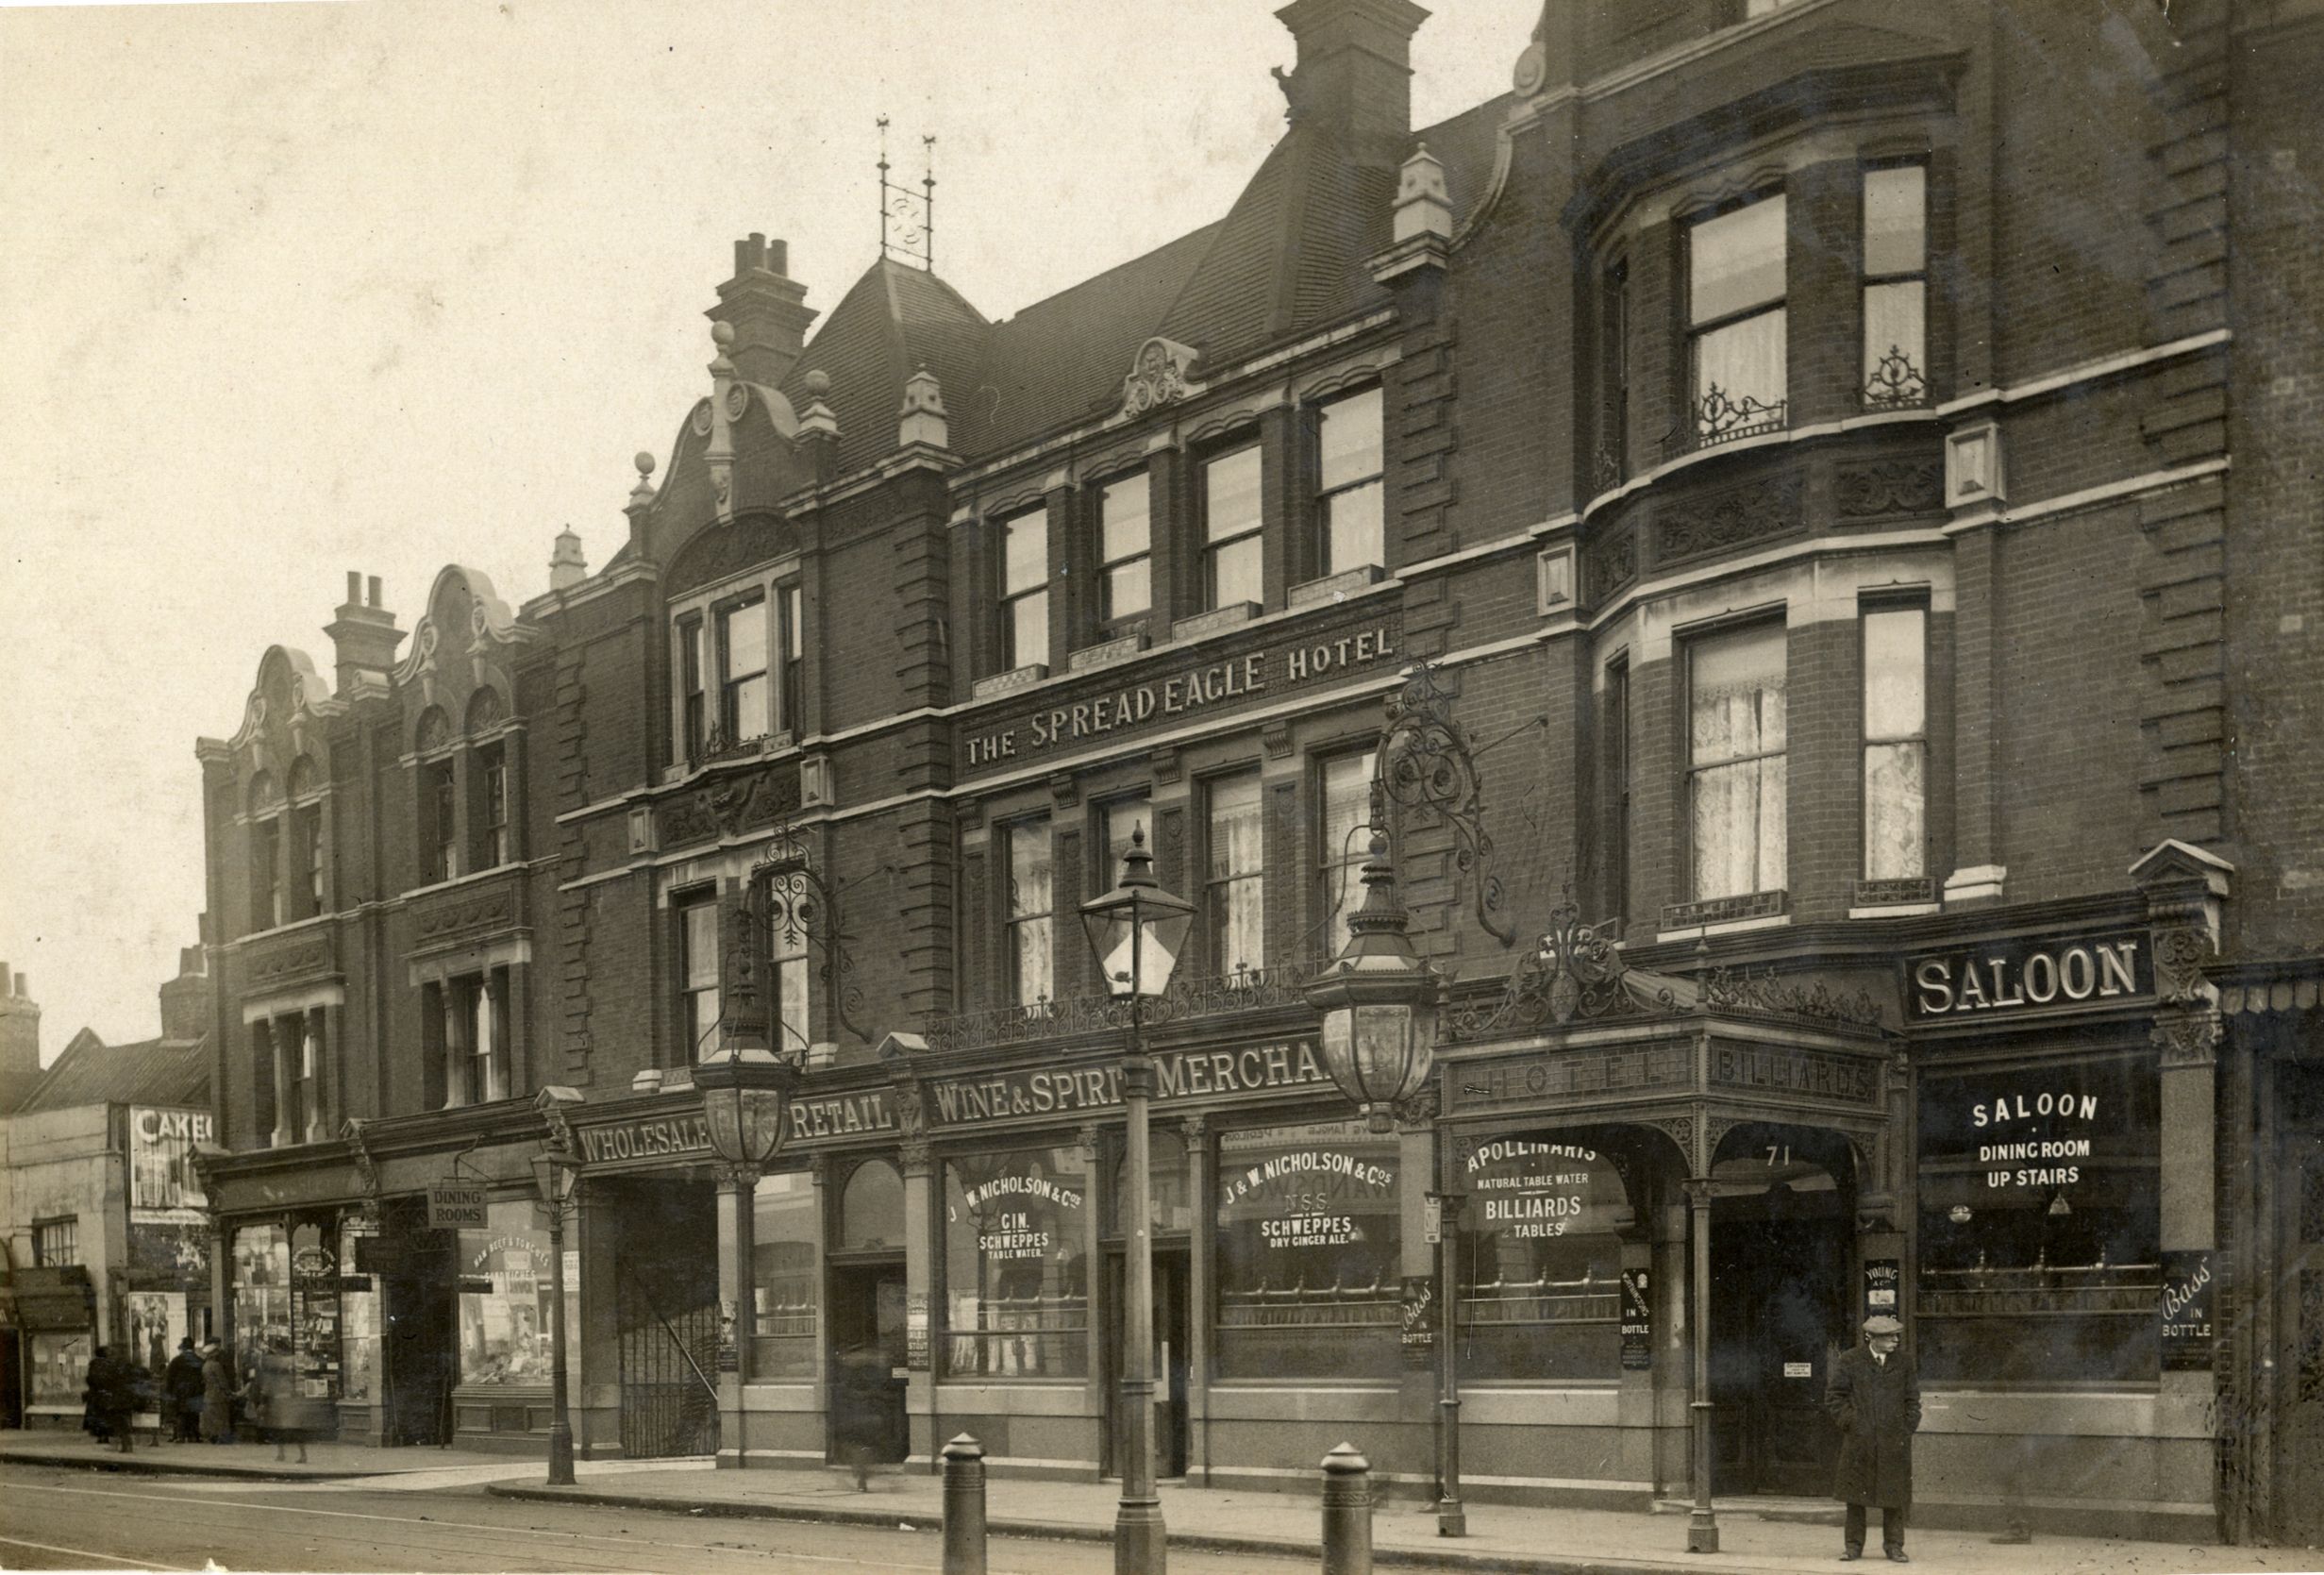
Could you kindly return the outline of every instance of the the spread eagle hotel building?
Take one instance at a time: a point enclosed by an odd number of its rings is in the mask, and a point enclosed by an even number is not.
[[[1197,904],[1196,945],[1148,1025],[1162,1079],[1152,1152],[1160,1467],[1199,1483],[1298,1485],[1342,1436],[1414,1494],[1431,1483],[1432,1337],[1458,1342],[1469,1496],[1632,1505],[1686,1489],[1697,1347],[1721,1493],[1822,1493],[1833,1441],[1814,1412],[1828,1361],[1868,1310],[1901,1313],[1926,1379],[1919,1516],[1979,1522],[2019,1483],[2041,1522],[2312,1539],[2324,1459],[2324,1107],[2317,997],[2324,863],[2315,247],[2324,129],[2301,99],[2324,43],[2319,6],[1550,0],[1504,94],[1432,127],[1410,126],[1405,0],[1296,0],[1284,133],[1218,221],[997,323],[914,261],[885,256],[819,314],[777,242],[749,238],[716,297],[710,385],[626,500],[627,536],[595,571],[560,537],[546,593],[519,603],[456,564],[400,622],[351,576],[326,662],[270,647],[237,732],[199,743],[217,952],[216,1300],[242,1342],[287,1337],[350,1436],[539,1448],[548,1420],[549,1249],[526,1163],[560,1121],[586,1159],[564,1247],[581,1451],[808,1467],[857,1451],[914,1466],[968,1430],[1004,1472],[1109,1475],[1122,1304],[1120,1041],[1076,917],[1143,828],[1162,884]],[[1433,1082],[1375,1135],[1324,1077],[1301,981],[1344,942],[1376,777],[1422,949],[1456,975]],[[720,1034],[741,962],[807,1073],[773,1174],[721,1174],[688,1067]],[[1436,1265],[1430,1193],[1460,1192],[1449,1329],[1404,1320]],[[430,1229],[429,1186],[484,1185],[470,1229]]]

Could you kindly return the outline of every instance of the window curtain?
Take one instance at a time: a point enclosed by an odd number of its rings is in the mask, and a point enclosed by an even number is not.
[[[1053,897],[1053,868],[1047,821],[1011,828],[1009,843],[1011,930],[1015,963],[1016,1002],[1030,1006],[1054,995]]]
[[[1259,780],[1255,776],[1218,783],[1212,795],[1209,849],[1211,868],[1212,922],[1217,972],[1231,975],[1240,967],[1263,968],[1263,886]]]
[[[1780,889],[1784,885],[1787,849],[1786,694],[1781,628],[1705,644],[1696,653],[1690,689],[1690,758],[1695,768],[1691,805],[1696,900],[1703,900]]]
[[[1724,326],[1699,337],[1696,343],[1697,423],[1703,436],[1714,435],[1715,429],[1705,417],[1700,404],[1714,386],[1729,404],[1775,407],[1764,418],[1755,414],[1746,425],[1757,425],[1760,420],[1781,421],[1787,391],[1786,310],[1780,309]]]

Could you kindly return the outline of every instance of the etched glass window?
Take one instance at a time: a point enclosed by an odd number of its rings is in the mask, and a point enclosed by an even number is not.
[[[794,1171],[763,1176],[756,1184],[753,1212],[753,1299],[748,1378],[806,1380],[813,1376],[818,1318],[818,1269],[816,1252],[815,1211],[819,1196],[809,1172]]]
[[[1629,1222],[1629,1201],[1618,1172],[1605,1154],[1555,1131],[1492,1138],[1463,1147],[1463,1185],[1469,1196],[1460,1222],[1461,1327],[1463,1368],[1480,1379],[1611,1379],[1618,1370],[1621,1227]]]
[[[945,1162],[945,1370],[948,1376],[1009,1379],[1080,1379],[1087,1373],[1089,1306],[1088,1260],[1088,1181],[1080,1147],[1063,1147],[967,1157]]]
[[[1360,1120],[1243,1129],[1220,1134],[1216,1182],[1217,1358],[1221,1377],[1366,1378],[1393,1376],[1398,1369],[1400,1216],[1397,1191],[1398,1140],[1395,1134],[1373,1134]]]

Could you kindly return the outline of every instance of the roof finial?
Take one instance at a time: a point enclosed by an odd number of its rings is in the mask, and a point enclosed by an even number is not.
[[[922,136],[927,164],[919,193],[914,193],[908,185],[892,180],[886,142],[889,119],[883,113],[875,120],[879,131],[878,171],[882,256],[913,262],[924,270],[932,272],[932,213],[934,178],[932,169],[934,135]]]

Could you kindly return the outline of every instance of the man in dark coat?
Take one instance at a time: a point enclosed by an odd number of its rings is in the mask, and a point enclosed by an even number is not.
[[[1920,1424],[1921,1409],[1916,1375],[1910,1359],[1900,1352],[1902,1326],[1894,1316],[1875,1315],[1864,1324],[1864,1345],[1842,1354],[1831,1366],[1824,1406],[1842,1431],[1833,1494],[1847,1504],[1843,1561],[1862,1557],[1868,1504],[1881,1507],[1883,1548],[1888,1560],[1909,1562],[1903,1547],[1904,1519],[1911,1501],[1911,1436]]]
[[[178,1350],[165,1368],[163,1382],[167,1437],[176,1442],[196,1442],[204,1386],[201,1359],[191,1336],[180,1339]]]

